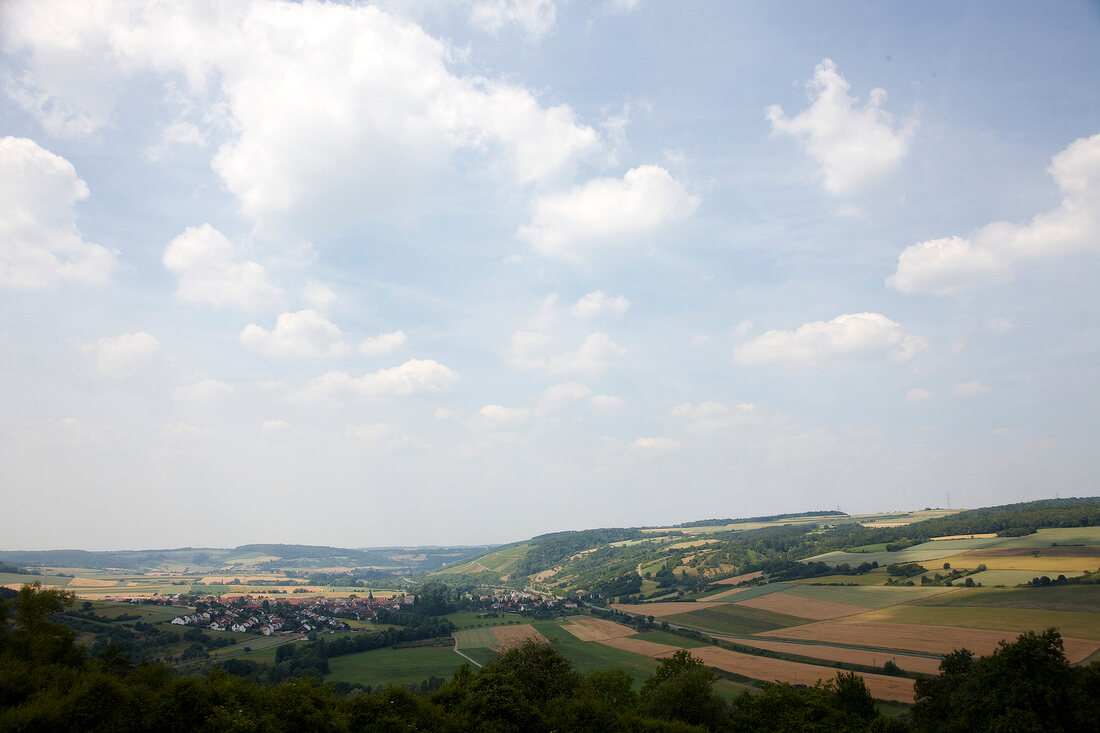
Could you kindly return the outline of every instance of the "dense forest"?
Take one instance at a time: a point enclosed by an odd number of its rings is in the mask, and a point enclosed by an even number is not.
[[[917,682],[917,700],[909,723],[881,715],[858,674],[840,672],[835,679],[808,687],[773,684],[725,703],[712,689],[717,675],[684,650],[665,660],[636,692],[627,673],[613,668],[582,675],[551,645],[530,643],[509,651],[475,672],[464,665],[450,680],[417,692],[396,685],[380,691],[341,690],[317,681],[317,670],[303,665],[297,675],[277,684],[263,684],[220,668],[198,675],[183,675],[158,664],[134,664],[119,648],[108,646],[95,658],[75,643],[73,630],[52,620],[73,598],[66,592],[25,586],[13,601],[0,605],[0,731],[357,731],[361,730],[500,731],[804,731],[964,731],[1005,730],[1060,732],[1095,730],[1100,716],[1100,663],[1078,668],[1068,665],[1057,632],[1028,633],[981,659],[962,649],[945,657],[939,676]]]

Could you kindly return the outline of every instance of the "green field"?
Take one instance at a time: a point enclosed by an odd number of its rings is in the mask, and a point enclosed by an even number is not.
[[[632,636],[629,638],[635,638],[685,649],[691,649],[709,645],[705,642],[699,641],[667,632],[659,631],[647,631]]]
[[[997,547],[1004,548],[1020,548],[1045,547],[1056,543],[1060,545],[1100,545],[1100,527],[1078,527],[1074,528],[1058,528],[1040,529],[1034,534],[1007,539]]]
[[[440,574],[476,574],[488,571],[504,575],[510,572],[527,553],[533,545],[527,544],[503,548],[451,567],[436,571]]]
[[[1046,571],[999,569],[980,571],[971,575],[975,583],[979,583],[984,586],[1015,586],[1025,584],[1036,577],[1047,576],[1055,579],[1059,573],[1071,578],[1083,575],[1083,571],[1065,571],[1057,573]]]
[[[74,578],[50,575],[38,575],[7,573],[0,573],[0,585],[12,585],[19,586],[37,581],[44,585],[57,586],[66,586]]]
[[[329,659],[330,673],[324,677],[324,682],[356,682],[373,687],[377,685],[418,683],[433,676],[448,679],[466,661],[449,648],[423,647],[419,648],[399,649],[386,648],[336,657]]]
[[[664,619],[670,623],[718,633],[744,635],[810,623],[808,619],[732,604],[723,605],[669,616]]]
[[[463,650],[475,648],[485,648],[499,646],[498,641],[490,628],[483,628],[479,629],[470,629],[454,632],[454,636],[458,643],[458,647]]]
[[[920,605],[947,607],[1009,608],[1060,611],[1100,614],[1100,585],[1086,585],[1031,587],[1008,589],[989,589],[971,590],[919,601]],[[1097,621],[1100,626],[1100,616]]]
[[[904,603],[937,595],[952,592],[951,588],[938,587],[930,588],[913,587],[859,586],[848,587],[842,586],[823,586],[797,585],[788,589],[788,594],[810,599],[861,606],[869,608],[879,608],[900,603]]]
[[[1100,624],[1095,613],[1055,611],[1024,608],[1008,608],[984,607],[977,613],[973,607],[957,606],[903,605],[879,610],[858,618],[871,622],[882,622],[924,625],[935,625],[1017,632],[1038,631],[1055,626],[1063,636],[1100,640]],[[984,589],[965,591],[973,593],[983,593]]]
[[[855,575],[830,575],[813,577],[797,580],[791,582],[801,585],[821,585],[838,584],[846,586],[882,586],[888,577],[884,567],[881,571],[873,570],[867,574]]]
[[[573,663],[575,668],[582,673],[586,674],[594,670],[615,667],[621,668],[639,682],[647,678],[658,665],[657,661],[649,657],[608,647],[598,643],[581,641],[565,630],[557,622],[534,622],[533,626],[556,646],[558,650]]]
[[[499,617],[477,618],[485,612],[467,611],[448,614],[444,617],[449,620],[459,629],[466,629],[481,626],[481,627],[498,626],[519,623],[526,623],[527,621],[523,616],[513,613],[502,613]]]

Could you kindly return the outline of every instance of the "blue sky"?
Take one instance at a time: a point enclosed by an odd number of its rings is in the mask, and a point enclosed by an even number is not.
[[[9,516],[4,546],[110,548],[284,542],[360,545],[505,542],[548,531],[834,508],[851,512],[973,506],[1098,492],[1100,193],[1100,11],[1095,3],[585,3],[556,0],[425,1],[375,4],[6,2],[0,10],[0,477]]]

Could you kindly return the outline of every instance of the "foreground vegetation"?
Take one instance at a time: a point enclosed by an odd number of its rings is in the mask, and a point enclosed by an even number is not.
[[[621,669],[597,670],[582,675],[552,644],[525,643],[475,671],[464,665],[436,690],[419,695],[397,685],[375,694],[355,690],[345,696],[308,675],[268,686],[216,669],[204,675],[184,676],[158,664],[133,664],[118,648],[107,646],[95,659],[77,644],[73,630],[50,619],[73,600],[68,593],[28,585],[0,611],[0,731],[127,731],[131,730],[276,731],[411,729],[439,731],[626,731],[904,731],[910,724],[880,714],[858,673],[839,673],[835,679],[806,688],[769,684],[756,694],[744,693],[727,705],[714,692],[715,673],[684,649],[663,660],[636,692],[631,677]],[[946,656],[938,677],[918,681],[911,728],[918,731],[991,730],[1075,731],[1092,729],[1100,716],[1100,664],[1074,668],[1067,663],[1058,634],[1053,631],[1025,634],[982,659],[962,649]]]

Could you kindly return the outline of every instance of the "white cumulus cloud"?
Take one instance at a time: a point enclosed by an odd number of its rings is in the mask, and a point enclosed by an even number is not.
[[[921,388],[912,388],[906,392],[906,401],[911,404],[914,404],[926,401],[934,397],[934,392]]]
[[[25,58],[25,69],[8,84],[8,95],[51,129],[86,136],[112,122],[115,101],[132,80],[154,88],[153,79],[186,80],[173,90],[194,107],[195,140],[209,135],[207,129],[232,131],[212,156],[212,166],[261,234],[286,236],[312,222],[337,230],[368,214],[388,214],[419,195],[427,184],[458,161],[501,170],[507,178],[523,184],[570,175],[576,162],[600,149],[600,135],[565,105],[544,106],[533,91],[516,84],[453,72],[452,65],[463,53],[415,24],[372,5],[312,2],[134,3],[119,0],[83,5],[78,13],[67,0],[14,0],[4,4],[1,28],[8,51]],[[536,29],[552,18],[550,0],[484,2],[487,23],[499,7],[505,20]]]
[[[596,377],[625,360],[627,349],[602,332],[595,332],[588,335],[576,350],[562,354],[553,355],[546,361],[546,369],[553,373],[582,375]]]
[[[927,341],[921,337],[907,334],[899,324],[878,313],[843,314],[827,322],[820,321],[805,323],[793,331],[783,330],[769,331],[734,349],[734,358],[737,363],[748,365],[774,365],[792,367],[810,367],[848,358],[889,354],[893,359],[908,360],[927,347]]]
[[[358,442],[382,447],[388,450],[396,449],[408,442],[408,435],[389,423],[373,423],[371,424],[349,424],[345,426],[345,436]]]
[[[257,262],[238,260],[234,245],[220,232],[207,223],[197,227],[189,227],[166,247],[162,259],[166,268],[178,276],[176,296],[183,300],[212,306],[218,308],[228,306],[246,310],[257,310],[277,300],[281,290],[269,280],[266,269]]]
[[[514,24],[520,27],[529,36],[536,39],[541,37],[553,28],[556,20],[556,4],[554,0],[479,0],[471,9],[470,18],[472,25],[490,32],[497,32],[509,25]]]
[[[236,388],[225,382],[209,378],[178,386],[173,392],[173,399],[179,402],[208,408],[221,405],[236,393]]]
[[[663,437],[641,437],[634,440],[630,445],[632,450],[647,453],[663,453],[678,451],[682,445],[680,441]]]
[[[359,346],[360,353],[366,356],[373,356],[390,354],[402,348],[408,341],[406,334],[399,329],[398,331],[387,333],[383,333],[375,337],[365,339]]]
[[[327,313],[337,299],[337,295],[327,286],[316,279],[310,278],[304,286],[302,296],[306,304],[311,308],[321,313]]]
[[[541,196],[535,201],[532,222],[519,230],[519,234],[530,242],[535,250],[546,256],[579,262],[595,251],[627,246],[642,236],[657,230],[671,222],[690,216],[698,207],[699,199],[691,194],[663,168],[653,165],[644,165],[627,171],[623,178],[598,178],[565,192]]]
[[[540,396],[536,412],[543,414],[555,411],[562,408],[568,404],[585,398],[591,395],[591,389],[584,385],[576,382],[570,382],[552,386],[544,390]]]
[[[814,68],[814,77],[806,84],[811,106],[789,119],[778,105],[770,106],[765,112],[774,132],[794,136],[801,141],[807,153],[819,163],[824,188],[833,195],[847,195],[862,189],[897,167],[908,152],[910,131],[907,127],[895,128],[892,118],[882,107],[887,93],[881,88],[873,89],[866,104],[861,107],[857,106],[858,99],[849,96],[850,83],[838,72],[835,62],[826,58]]]
[[[360,399],[383,399],[428,393],[435,394],[451,389],[458,381],[459,377],[454,371],[434,360],[420,360],[412,359],[398,366],[355,377],[346,372],[334,371],[326,373],[310,381],[293,395],[292,400],[303,404],[333,406]]]
[[[1019,264],[1029,260],[1100,251],[1100,133],[1077,140],[1053,157],[1049,170],[1063,195],[1060,204],[1052,210],[1038,214],[1025,226],[1000,221],[986,225],[968,237],[951,236],[918,243],[907,248],[900,254],[896,270],[885,282],[900,292],[944,295],[1010,280]]]
[[[338,357],[348,352],[350,347],[342,341],[342,334],[339,328],[312,309],[291,313],[284,313],[277,317],[275,328],[269,331],[255,324],[250,324],[244,328],[239,337],[242,344],[247,348],[262,355],[274,358],[291,358],[295,357],[318,358]]]
[[[0,288],[35,290],[52,288],[62,281],[77,281],[98,284],[106,282],[117,263],[116,253],[102,246],[86,241],[76,227],[75,204],[88,198],[89,189],[68,160],[40,147],[33,140],[4,136],[0,141]]]
[[[162,346],[158,339],[145,332],[125,333],[118,336],[101,338],[93,345],[85,346],[85,350],[90,350],[94,357],[96,368],[100,376],[110,379],[129,377],[143,370],[152,364],[162,354]]]
[[[952,394],[962,397],[970,397],[979,396],[990,393],[992,388],[977,380],[971,380],[969,381],[957,383],[951,387]]]
[[[621,317],[630,307],[630,302],[621,295],[613,297],[609,296],[601,289],[582,296],[569,310],[576,317],[587,319],[596,317],[605,312]]]
[[[523,407],[510,407],[494,404],[487,404],[478,411],[478,416],[489,423],[495,425],[513,425],[525,422],[530,416],[530,409]]]

